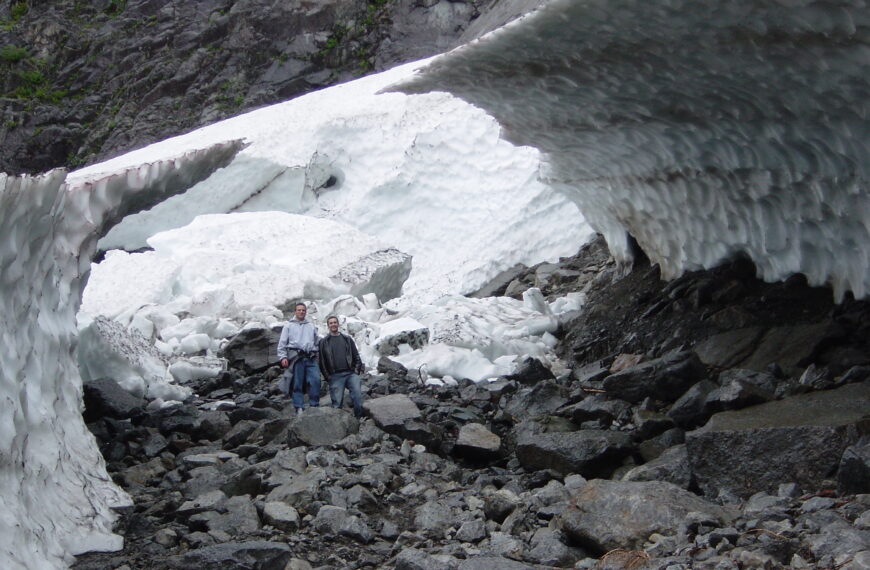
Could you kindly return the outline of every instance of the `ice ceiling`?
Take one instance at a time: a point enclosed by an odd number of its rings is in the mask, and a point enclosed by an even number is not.
[[[486,37],[446,55],[398,90],[409,93],[445,90],[482,108],[497,119],[511,142],[536,147],[546,154],[542,176],[575,199],[592,227],[604,234],[614,255],[623,262],[631,260],[630,234],[668,278],[687,270],[712,266],[739,251],[750,256],[764,279],[776,280],[801,271],[815,285],[830,283],[838,300],[850,289],[859,298],[870,293],[870,177],[870,10],[864,0],[735,0],[714,2],[627,0],[558,0]]]
[[[492,113],[512,142],[536,147],[547,155],[542,178],[573,196],[590,223],[606,236],[614,254],[625,263],[631,259],[630,234],[668,277],[687,269],[709,266],[740,251],[750,255],[767,280],[803,271],[814,284],[831,282],[838,298],[851,289],[858,298],[867,295],[870,277],[870,199],[868,195],[870,76],[870,12],[863,1],[735,0],[712,2],[652,0],[557,0],[494,34],[443,57],[401,90],[411,93],[446,90]],[[0,327],[4,348],[0,353],[0,528],[3,540],[0,559],[13,567],[44,567],[65,561],[83,545],[114,547],[109,508],[128,499],[112,484],[80,418],[81,386],[71,354],[75,341],[74,314],[81,300],[82,281],[99,235],[125,213],[140,209],[192,184],[232,157],[239,145],[227,145],[70,189],[58,171],[37,179],[0,177],[0,265],[3,291]]]

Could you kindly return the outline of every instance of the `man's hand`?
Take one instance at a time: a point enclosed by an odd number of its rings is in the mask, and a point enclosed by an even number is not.
[[[281,359],[280,364],[281,367],[286,369],[289,365],[289,359],[285,357]]]

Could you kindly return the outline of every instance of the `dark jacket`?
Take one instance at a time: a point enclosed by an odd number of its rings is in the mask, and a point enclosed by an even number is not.
[[[360,374],[364,371],[364,367],[354,341],[350,336],[339,332],[338,335],[334,335],[328,334],[319,341],[318,348],[318,361],[321,372],[325,378],[329,378],[333,373],[342,371],[344,370],[336,370],[336,364],[333,360],[332,349],[336,349],[346,351],[347,360],[350,364],[350,371]],[[335,342],[338,346],[327,346]]]

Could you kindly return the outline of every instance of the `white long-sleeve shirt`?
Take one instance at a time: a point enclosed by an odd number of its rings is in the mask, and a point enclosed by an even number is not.
[[[317,353],[318,349],[318,338],[316,328],[313,323],[307,320],[300,321],[294,318],[288,321],[284,326],[282,330],[277,349],[277,354],[279,359],[288,357],[288,349],[299,350],[311,353]]]

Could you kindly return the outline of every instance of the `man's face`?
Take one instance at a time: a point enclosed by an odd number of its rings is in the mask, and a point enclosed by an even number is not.
[[[330,333],[334,334],[338,332],[339,324],[338,319],[336,318],[330,318],[327,322],[328,329]]]
[[[306,316],[307,312],[306,306],[302,305],[297,305],[295,308],[295,318],[300,321],[304,320]]]

